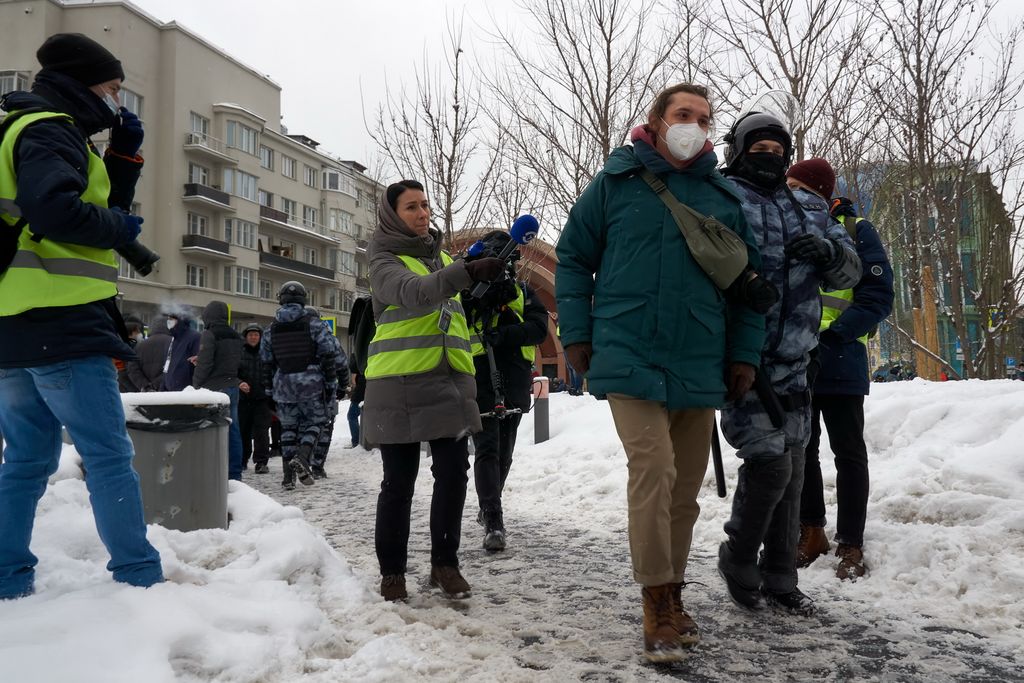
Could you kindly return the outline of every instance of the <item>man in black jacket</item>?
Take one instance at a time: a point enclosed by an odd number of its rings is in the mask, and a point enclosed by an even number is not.
[[[167,356],[168,349],[172,339],[167,329],[165,321],[161,317],[151,329],[149,336],[139,342],[134,349],[138,359],[126,362],[126,373],[138,391],[142,392],[161,391],[164,373],[163,369]]]
[[[202,388],[227,394],[230,400],[231,420],[228,435],[228,477],[240,481],[243,468],[243,448],[239,428],[238,410],[239,396],[239,385],[238,370],[241,358],[242,342],[240,335],[229,325],[229,311],[226,302],[213,300],[204,308],[203,319],[205,328],[201,335],[192,384],[194,388]]]
[[[506,540],[501,495],[511,465],[518,427],[523,414],[529,411],[531,403],[532,374],[535,349],[547,336],[548,312],[526,283],[516,283],[513,257],[507,278],[492,284],[482,298],[475,299],[464,294],[463,299],[471,329],[471,343],[476,372],[477,400],[482,416],[482,431],[473,435],[475,453],[473,469],[480,510],[478,520],[485,528],[483,547],[492,552],[506,548]],[[467,261],[499,254],[510,238],[504,231],[494,231],[483,238],[484,250],[475,256],[467,257]],[[487,351],[492,350],[500,386],[495,387]],[[521,411],[508,413],[504,410]]]
[[[123,321],[115,305],[118,267],[113,249],[131,244],[140,233],[142,219],[128,214],[143,161],[138,154],[144,135],[138,118],[119,105],[118,94],[125,74],[119,61],[105,48],[82,34],[57,34],[47,39],[36,54],[42,66],[29,93],[10,93],[3,98],[3,109],[19,113],[4,134],[0,150],[0,251],[5,257],[0,282],[0,428],[7,442],[0,478],[0,600],[34,593],[34,569],[38,560],[29,549],[35,512],[49,477],[58,468],[62,425],[66,426],[83,461],[97,531],[111,558],[107,566],[116,581],[145,588],[163,580],[159,554],[148,541],[138,477],[132,467],[133,447],[128,436],[112,358],[132,360]],[[101,160],[88,136],[111,127],[110,145]]]
[[[243,469],[246,467],[251,457],[254,463],[254,473],[265,474],[269,472],[268,464],[270,447],[269,432],[271,421],[270,399],[263,384],[262,365],[259,356],[259,348],[263,331],[260,325],[252,323],[243,330],[244,343],[238,373],[241,395],[239,405],[239,423],[243,452]]]

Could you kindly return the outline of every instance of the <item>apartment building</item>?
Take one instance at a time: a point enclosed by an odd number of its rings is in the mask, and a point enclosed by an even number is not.
[[[163,23],[128,2],[95,2],[84,4],[54,0],[0,0],[0,25],[5,29],[0,45],[0,92],[28,88],[38,67],[34,52],[47,36],[60,32],[81,32],[99,41],[122,60],[126,74],[121,103],[139,114],[147,131],[141,154],[147,159],[135,199],[135,212],[145,218],[141,240],[162,256],[151,275],[140,278],[126,262],[121,264],[122,311],[138,315],[147,323],[170,309],[183,309],[198,315],[211,298],[228,302],[236,327],[254,321],[268,323],[277,307],[275,294],[283,282],[297,279],[309,290],[309,302],[344,330],[354,298],[368,292],[366,245],[375,220],[375,198],[380,192],[361,164],[326,154],[312,137],[288,132],[281,122],[281,86],[175,22]],[[103,138],[93,140],[102,148]]]

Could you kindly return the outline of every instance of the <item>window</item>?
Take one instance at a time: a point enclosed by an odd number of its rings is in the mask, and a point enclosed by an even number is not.
[[[188,168],[188,182],[191,183],[203,185],[209,185],[209,170],[205,167],[190,162]]]
[[[209,119],[194,112],[190,112],[190,131],[201,136],[204,140],[209,134],[209,129],[210,123]]]
[[[264,190],[258,190],[258,203],[262,206],[273,207],[273,203],[274,195]]]
[[[286,177],[293,179],[296,179],[296,160],[282,154],[281,157],[281,162],[282,174]]]
[[[207,272],[205,267],[188,264],[186,266],[186,285],[197,287],[207,287]]]
[[[294,258],[296,253],[295,248],[295,244],[290,242],[283,242],[283,241],[278,244],[271,247],[272,253],[288,258]]]
[[[264,279],[259,279],[259,297],[263,299],[273,299],[273,289],[272,282]]]
[[[324,171],[323,176],[323,189],[341,192],[357,198],[357,193],[353,179],[339,170],[329,169]]]
[[[313,307],[317,307],[317,290],[311,288],[307,290],[307,301],[309,306]]]
[[[223,269],[223,290],[227,292],[232,292],[231,271],[231,267],[226,265]]]
[[[134,268],[129,264],[127,260],[121,257],[118,257],[119,264],[118,271],[118,275],[120,278],[133,279],[137,279],[138,276]]]
[[[290,220],[297,220],[297,209],[298,205],[295,201],[282,197],[281,200],[281,210],[287,214]]]
[[[339,209],[332,208],[330,211],[330,228],[336,231],[340,231],[346,234],[352,235],[352,224],[353,215]]]
[[[354,301],[356,297],[354,292],[342,290],[341,294],[342,294],[340,310],[344,312],[351,312],[354,304]]]
[[[317,209],[309,206],[303,206],[303,225],[308,228],[315,229],[317,226]]]
[[[355,255],[352,253],[344,251],[340,251],[339,256],[338,271],[345,274],[351,275],[355,274]]]
[[[0,95],[15,90],[22,90],[27,91],[30,87],[29,72],[8,70],[6,71],[0,71]]]
[[[235,293],[249,296],[253,296],[256,280],[256,272],[252,269],[240,267],[235,267]]]
[[[140,119],[144,119],[143,108],[143,97],[135,92],[123,87],[119,90],[119,98],[121,105],[137,115]]]
[[[256,156],[258,154],[259,142],[259,133],[254,129],[235,121],[227,121],[227,136],[226,141],[227,145]]]
[[[313,167],[304,164],[304,184],[313,188],[317,187],[317,179],[318,171]]]
[[[189,212],[187,215],[188,225],[188,234],[193,235],[197,235],[208,236],[208,218],[202,215]]]
[[[251,249],[255,248],[257,228],[256,224],[251,222],[239,219],[226,219],[224,233],[225,241],[232,243]]]
[[[303,247],[303,261],[309,264],[313,265],[317,265],[317,253],[316,249],[308,247]]]
[[[225,192],[256,202],[257,200],[257,177],[234,169],[224,169],[224,181],[223,188]]]
[[[260,167],[273,171],[274,166],[274,151],[266,146],[261,145],[259,149]]]

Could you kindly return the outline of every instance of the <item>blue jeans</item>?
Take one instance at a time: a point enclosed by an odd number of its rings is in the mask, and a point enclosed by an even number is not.
[[[361,414],[361,403],[353,400],[347,412],[347,418],[353,445],[358,445],[360,441],[360,431],[359,418]]]
[[[33,593],[35,568],[38,560],[29,549],[37,504],[46,489],[48,479],[58,468],[62,424],[67,428],[86,468],[86,481],[97,530],[111,558],[107,566],[115,581],[146,587],[163,580],[159,553],[148,543],[138,476],[132,467],[133,447],[127,433],[114,365],[108,357],[89,357],[29,368],[0,369],[0,429],[8,441],[0,471],[0,600]]]
[[[230,409],[231,423],[228,434],[228,478],[240,481],[242,477],[243,447],[240,428],[238,407],[239,403],[240,391],[238,386],[219,390],[230,397]]]

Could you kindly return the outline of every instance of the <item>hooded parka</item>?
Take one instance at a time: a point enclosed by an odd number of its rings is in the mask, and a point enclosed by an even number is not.
[[[367,377],[362,427],[369,443],[395,444],[463,437],[482,429],[476,401],[476,383],[473,374],[453,368],[448,353],[442,353],[438,365],[427,372],[374,378]],[[440,233],[432,229],[427,237],[417,236],[403,223],[383,196],[378,211],[380,221],[370,243],[370,279],[374,317],[380,325],[381,314],[391,305],[427,315],[473,283],[461,259],[444,266]],[[401,260],[401,256],[414,258],[425,266],[429,274],[421,275],[414,272]]]

